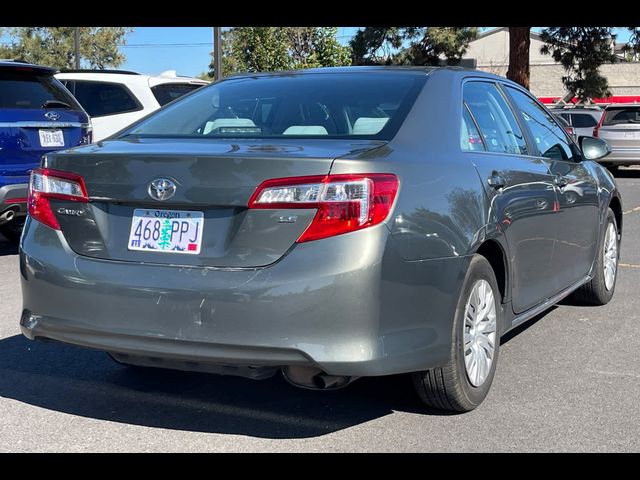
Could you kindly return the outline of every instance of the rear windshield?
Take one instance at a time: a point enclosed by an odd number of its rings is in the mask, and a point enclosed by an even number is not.
[[[612,126],[622,124],[640,124],[640,105],[637,107],[633,106],[629,107],[619,107],[607,108],[604,114],[603,126]]]
[[[591,114],[571,114],[571,123],[574,127],[579,128],[583,128],[594,127],[598,124],[596,120]]]
[[[4,72],[0,71],[0,108],[20,109],[65,108],[64,105],[51,103],[47,105],[47,102],[62,102],[74,110],[82,110],[75,99],[64,87],[60,82],[50,75],[35,75],[22,72]]]
[[[191,84],[169,83],[154,86],[151,89],[156,99],[161,106],[163,106],[172,101],[203,86],[202,84]]]
[[[288,138],[292,137],[333,138],[363,138],[387,140],[393,137],[407,114],[425,81],[427,75],[367,72],[355,74],[344,73],[290,74],[233,78],[204,88],[156,113],[125,131],[122,135],[212,138]]]

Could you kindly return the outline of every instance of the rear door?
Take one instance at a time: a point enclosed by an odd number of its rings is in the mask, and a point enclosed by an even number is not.
[[[581,163],[580,153],[561,127],[538,101],[520,89],[506,86],[505,89],[517,107],[524,124],[534,141],[535,154],[547,165],[552,174],[559,204],[555,216],[558,225],[557,242],[552,256],[548,279],[549,284],[557,292],[585,278],[591,268],[598,242],[599,220],[598,186],[595,179],[585,164]]]
[[[500,225],[508,243],[512,288],[512,302],[515,313],[520,313],[534,306],[554,293],[554,287],[549,281],[551,262],[558,226],[556,214],[557,200],[552,177],[545,162],[533,155],[520,125],[502,92],[493,81],[473,81],[465,82],[463,95],[467,112],[473,119],[473,125],[466,120],[469,129],[479,132],[483,142],[480,150],[477,139],[479,133],[472,133],[469,137],[469,150],[473,152],[472,160],[477,169],[490,202],[491,214]]]
[[[4,176],[7,183],[18,183],[27,182],[30,170],[39,165],[42,155],[53,151],[76,146],[88,140],[88,117],[77,102],[61,84],[49,73],[26,67],[12,69],[0,67],[0,178]]]

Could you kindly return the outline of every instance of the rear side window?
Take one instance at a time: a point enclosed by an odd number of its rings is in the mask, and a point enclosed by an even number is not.
[[[143,108],[132,94],[125,86],[113,83],[93,82],[75,80],[73,89],[76,98],[91,117],[97,117],[125,113],[140,110]]]
[[[529,130],[535,142],[541,156],[547,158],[555,160],[573,160],[573,154],[570,145],[570,141],[564,130],[555,122],[551,114],[549,113],[532,98],[521,91],[511,87],[507,86],[506,89],[512,98],[520,111],[525,124]]]
[[[585,128],[594,127],[598,124],[595,118],[589,114],[571,114],[571,123],[573,127],[580,128]]]
[[[493,83],[485,82],[467,82],[464,87],[463,97],[478,125],[488,151],[493,152],[515,154],[527,154],[526,142],[515,117],[502,94]]]
[[[123,134],[127,135],[208,138],[358,138],[388,140],[397,132],[427,79],[425,74],[389,73],[368,72],[364,73],[290,73],[273,75],[231,78],[201,89],[157,112]]]
[[[640,123],[640,106],[637,107],[633,106],[631,107],[615,107],[606,109],[604,115],[603,126],[612,126],[622,124],[636,124]]]
[[[151,88],[153,94],[160,105],[163,106],[172,101],[203,86],[204,85],[194,84],[167,83],[158,85]]]
[[[462,150],[473,151],[484,151],[485,149],[481,136],[468,110],[466,104],[463,108],[463,117],[461,127],[460,145]]]
[[[47,102],[62,102],[66,104],[71,108],[77,110],[81,109],[76,101],[58,80],[49,75],[35,75],[22,72],[0,72],[0,108],[20,109],[65,108],[61,105],[56,105],[46,106]]]

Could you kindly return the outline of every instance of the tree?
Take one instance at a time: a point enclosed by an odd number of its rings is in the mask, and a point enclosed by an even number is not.
[[[611,46],[616,37],[613,31],[613,27],[547,27],[541,34],[542,38],[545,43],[541,50],[542,53],[549,54],[563,66],[567,75],[562,78],[563,83],[569,94],[577,96],[581,100],[610,96],[607,79],[600,74],[599,67],[606,63],[614,63],[617,59]]]
[[[289,40],[289,49],[292,62],[293,68],[309,68],[343,66],[351,64],[351,60],[350,49],[340,44],[337,40],[337,35],[338,29],[335,27],[285,27]]]
[[[351,42],[353,57],[353,63],[361,65],[373,64],[428,65],[439,65],[444,59],[447,64],[454,65],[460,62],[470,42],[477,37],[478,29],[474,27],[367,27],[358,31]]]
[[[8,29],[8,33],[12,38],[11,46],[0,46],[0,57],[19,59],[33,63],[51,66],[60,69],[71,68],[75,67],[74,27],[15,27]],[[125,60],[125,55],[120,51],[119,47],[125,44],[125,36],[133,30],[132,28],[118,27],[80,27],[80,42],[81,66],[85,67],[101,69],[120,66]]]
[[[530,59],[530,33],[531,27],[508,27],[509,31],[509,64],[507,74],[507,78],[523,86],[524,88],[529,89],[530,81],[530,69],[529,65]]]
[[[337,28],[333,27],[235,27],[222,33],[222,51],[223,77],[239,71],[266,71],[350,65],[350,48],[343,46],[336,40]],[[213,61],[209,66],[209,78],[214,78]]]

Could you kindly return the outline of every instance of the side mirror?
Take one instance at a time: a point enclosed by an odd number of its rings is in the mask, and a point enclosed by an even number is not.
[[[586,136],[582,136],[579,140],[583,158],[587,160],[598,160],[610,154],[612,150],[608,143],[602,139]]]

